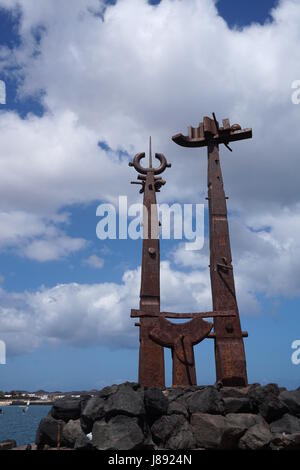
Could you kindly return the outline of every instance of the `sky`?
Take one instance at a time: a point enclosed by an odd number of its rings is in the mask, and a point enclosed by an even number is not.
[[[99,388],[109,384],[137,379],[138,355],[138,332],[129,310],[139,306],[141,240],[99,240],[96,235],[97,208],[100,203],[118,204],[119,195],[127,195],[130,203],[141,202],[141,196],[131,182],[136,176],[128,163],[137,152],[147,151],[149,135],[153,138],[153,151],[164,153],[173,166],[164,173],[167,183],[157,195],[161,203],[206,203],[206,154],[204,149],[183,149],[171,142],[171,136],[200,121],[214,111],[219,119],[227,118],[253,130],[253,139],[232,144],[233,153],[220,149],[225,188],[227,194],[235,280],[242,325],[250,334],[245,341],[249,381],[263,383],[275,382],[292,389],[299,386],[300,366],[292,363],[292,343],[300,338],[299,306],[300,302],[300,261],[299,133],[300,107],[292,102],[292,83],[300,78],[300,3],[296,0],[245,2],[230,0],[164,0],[160,1],[132,0],[105,1],[99,0],[18,0],[0,0],[0,79],[6,84],[6,104],[0,104],[0,338],[7,346],[7,365],[0,365],[0,390],[23,389],[69,390]],[[200,252],[187,252],[181,240],[161,240],[161,308],[172,312],[211,310],[207,217],[205,209],[205,245]],[[213,342],[206,340],[195,348],[198,384],[209,384],[215,381]],[[167,385],[171,379],[171,352],[165,351]]]

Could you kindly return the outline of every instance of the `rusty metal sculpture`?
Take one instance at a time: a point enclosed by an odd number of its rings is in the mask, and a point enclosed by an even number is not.
[[[245,354],[243,338],[248,336],[247,332],[242,332],[241,327],[235,289],[227,215],[227,208],[219,156],[219,145],[224,144],[230,151],[229,142],[252,138],[252,129],[243,129],[237,123],[231,126],[228,119],[223,119],[223,124],[221,128],[213,112],[213,119],[207,117],[200,123],[198,128],[189,127],[188,137],[178,134],[171,138],[176,144],[186,147],[208,147],[208,194],[210,237],[210,271],[213,307],[213,311],[226,310],[233,310],[235,315],[230,318],[214,317],[214,333],[209,336],[215,340],[215,356],[217,381],[221,381],[225,385],[237,386],[242,385],[247,385],[247,375]]]
[[[143,240],[142,267],[140,299],[140,310],[131,310],[131,318],[140,318],[140,322],[136,324],[140,329],[139,374],[139,383],[144,386],[158,387],[163,388],[165,384],[164,363],[164,354],[163,347],[171,348],[173,361],[173,386],[185,386],[196,385],[196,373],[193,346],[207,337],[212,337],[211,332],[213,324],[203,320],[203,318],[218,317],[235,317],[235,310],[227,309],[210,312],[182,313],[160,312],[160,273],[159,226],[156,202],[156,194],[166,182],[159,176],[170,165],[163,154],[155,154],[161,165],[155,170],[152,165],[151,138],[150,143],[149,168],[141,167],[140,161],[145,157],[145,153],[137,154],[130,166],[134,167],[139,174],[137,181],[131,183],[142,185],[140,192],[144,194],[144,208],[143,225],[144,229]],[[186,323],[175,324],[168,321],[167,318],[186,319],[192,319]]]
[[[141,288],[140,293],[140,310],[131,315],[140,318],[139,382],[144,386],[149,386],[164,387],[165,383],[164,358],[164,352],[162,346],[154,342],[150,337],[151,330],[156,326],[158,318],[160,314],[160,254],[158,232],[158,218],[156,209],[156,194],[166,182],[159,176],[166,168],[172,166],[167,161],[164,155],[160,154],[155,154],[156,159],[160,160],[160,166],[154,170],[152,163],[151,138],[150,143],[149,168],[145,168],[141,166],[140,161],[145,157],[145,153],[140,153],[135,156],[133,162],[128,165],[134,167],[139,174],[138,181],[131,184],[141,184],[140,193],[144,193],[143,241],[142,258]]]

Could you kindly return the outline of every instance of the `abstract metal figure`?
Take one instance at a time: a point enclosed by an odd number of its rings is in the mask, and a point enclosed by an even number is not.
[[[165,182],[159,175],[167,168],[171,166],[162,154],[154,154],[160,162],[160,166],[154,170],[152,163],[151,138],[150,140],[149,168],[141,167],[140,161],[145,157],[144,153],[137,154],[129,165],[134,167],[139,174],[137,181],[131,183],[142,185],[140,192],[144,194],[144,205],[143,226],[144,230],[143,241],[140,305],[139,310],[131,310],[131,318],[140,318],[140,322],[136,324],[140,329],[139,372],[139,383],[143,386],[164,388],[165,384],[164,357],[163,347],[171,348],[173,361],[173,386],[183,386],[196,385],[196,372],[193,347],[205,338],[210,336],[213,324],[203,320],[203,318],[218,317],[235,317],[235,311],[229,309],[211,312],[183,313],[160,312],[160,262],[159,239],[159,226],[155,193],[160,191]],[[191,319],[186,323],[176,324],[169,322],[166,318]]]
[[[215,340],[215,356],[217,381],[221,381],[223,385],[238,386],[247,385],[247,375],[245,354],[243,338],[248,336],[247,332],[242,332],[241,327],[235,289],[227,215],[226,195],[224,191],[222,174],[219,156],[219,145],[224,144],[230,151],[229,142],[252,138],[252,129],[242,129],[237,123],[231,126],[228,119],[223,119],[223,126],[220,128],[214,112],[213,119],[207,117],[200,123],[198,128],[189,127],[188,137],[178,134],[171,138],[176,144],[186,147],[208,147],[208,194],[210,237],[210,271],[213,307],[213,311],[228,310],[234,311],[234,316],[228,318],[214,317],[214,333],[209,336]]]
[[[163,315],[159,320],[157,326],[151,331],[150,336],[153,340],[165,347],[171,348],[173,365],[172,378],[173,386],[177,386],[196,385],[196,377],[195,362],[193,346],[199,343],[208,336],[214,324],[204,321],[201,317],[197,318],[196,316],[189,322],[181,324],[170,323]]]
[[[149,167],[145,168],[141,166],[140,161],[145,157],[145,153],[141,153],[137,154],[129,165],[134,167],[139,174],[137,182],[132,182],[132,184],[139,184],[142,186],[140,192],[144,194],[143,202],[144,206],[143,226],[144,232],[143,237],[142,260],[141,286],[140,295],[140,309],[135,316],[140,318],[139,382],[144,386],[154,386],[163,388],[165,385],[164,354],[163,347],[153,341],[150,336],[150,332],[156,325],[157,318],[160,314],[160,261],[158,217],[156,206],[156,194],[165,183],[163,179],[157,175],[161,174],[165,169],[170,167],[164,155],[160,154],[155,154],[156,159],[160,161],[160,166],[155,169],[152,165],[152,160],[151,137],[150,138],[149,161]]]

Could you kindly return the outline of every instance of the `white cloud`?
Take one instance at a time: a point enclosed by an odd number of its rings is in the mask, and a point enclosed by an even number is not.
[[[131,347],[137,347],[138,341],[138,331],[134,326],[134,322],[130,317],[130,308],[138,308],[138,303],[141,271],[138,269],[125,272],[121,283],[107,283],[87,285],[74,283],[59,285],[53,288],[42,288],[35,292],[11,293],[0,288],[0,324],[1,338],[7,342],[9,352],[14,354],[31,350],[47,342],[58,344],[62,343],[80,346],[87,346],[93,344],[100,344],[115,348],[124,346]],[[200,311],[211,308],[209,290],[205,275],[201,272],[183,273],[170,268],[170,264],[165,261],[161,266],[162,298],[162,310],[187,311]]]
[[[42,235],[47,231],[47,223],[34,214],[30,214],[25,212],[19,211],[6,212],[2,211],[0,214],[0,224],[1,228],[0,233],[0,244],[1,248],[12,245],[20,245],[21,241],[25,239],[28,239]]]
[[[253,291],[262,293],[270,297],[275,296],[282,296],[295,297],[300,295],[300,288],[298,280],[300,275],[300,266],[299,262],[300,242],[297,234],[300,232],[300,203],[290,208],[285,207],[280,209],[274,214],[265,213],[258,216],[246,218],[243,222],[239,221],[240,227],[240,237],[236,241],[236,255],[238,259],[237,269],[247,280],[249,286]]]
[[[25,256],[33,260],[41,262],[52,261],[60,259],[66,257],[71,253],[76,252],[84,248],[88,243],[83,239],[77,238],[73,238],[63,235],[59,235],[52,238],[38,240],[34,240],[25,247],[24,248],[21,253]]]
[[[102,269],[104,266],[104,260],[98,256],[96,255],[90,255],[85,261],[84,259],[84,264],[85,264],[90,267],[97,269]]]
[[[127,165],[120,162],[116,154],[112,152],[106,153],[97,146],[98,136],[94,131],[79,125],[77,116],[67,110],[54,116],[49,114],[41,118],[31,116],[24,120],[20,119],[16,114],[9,112],[0,114],[0,171],[2,175],[2,184],[0,189],[1,207],[7,210],[30,211],[40,215],[52,214],[61,207],[75,203],[84,203],[104,199],[113,200],[116,196],[116,189],[113,184],[113,179],[125,181],[123,186],[130,187],[129,183],[131,172]]]
[[[175,263],[180,266],[185,267],[203,269],[207,269],[209,262],[209,258],[208,254],[204,248],[201,252],[199,251],[189,251],[185,250],[185,245],[180,245],[173,251],[172,255]]]
[[[56,224],[68,223],[68,214],[55,215],[47,218],[34,214],[21,211],[11,211],[9,212],[0,212],[0,248],[2,251],[6,249],[14,249],[18,255],[26,257],[40,262],[56,260],[66,256],[71,253],[82,249],[88,245],[84,239],[67,236]]]

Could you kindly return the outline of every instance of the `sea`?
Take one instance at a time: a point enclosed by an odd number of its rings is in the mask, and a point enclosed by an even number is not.
[[[51,406],[41,405],[35,405],[33,406],[29,406],[27,411],[23,413],[24,406],[5,406],[1,408],[3,413],[4,414],[0,414],[0,442],[8,439],[12,439],[16,441],[18,446],[34,443],[37,429],[41,420],[47,415],[51,408]]]

